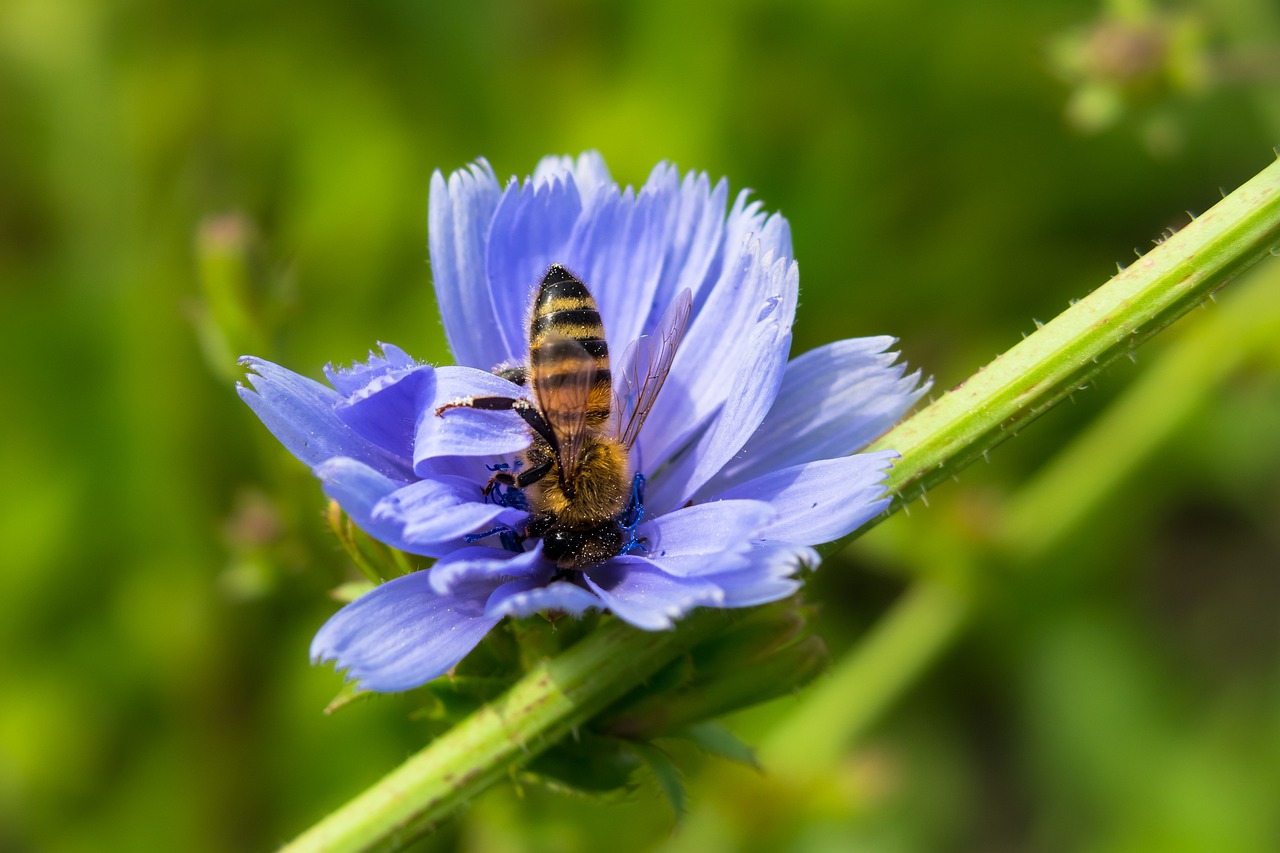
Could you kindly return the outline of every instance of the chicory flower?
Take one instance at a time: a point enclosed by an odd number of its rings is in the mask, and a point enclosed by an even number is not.
[[[906,376],[886,336],[838,341],[788,360],[799,281],[787,222],[741,192],[730,202],[727,183],[660,163],[639,191],[616,186],[599,154],[544,159],[530,177],[501,185],[485,161],[431,182],[429,240],[436,294],[456,366],[432,367],[389,345],[349,369],[326,368],[327,386],[260,359],[246,358],[251,386],[237,389],[274,435],[319,477],[327,494],[368,534],[405,552],[435,559],[434,565],[382,584],[340,610],[318,631],[311,648],[313,660],[333,661],[365,690],[392,692],[419,686],[449,671],[505,616],[604,609],[643,630],[665,630],[694,607],[743,608],[784,598],[798,589],[797,571],[819,563],[813,546],[848,534],[886,508],[882,482],[893,453],[855,453],[895,422],[924,392],[918,372]],[[637,518],[632,545],[616,556],[586,568],[565,570],[544,557],[537,537],[520,538],[529,513],[510,491],[486,492],[494,470],[511,464],[531,441],[529,426],[514,412],[457,408],[440,418],[436,409],[469,396],[528,397],[528,391],[493,372],[527,360],[527,314],[533,290],[552,263],[563,264],[588,285],[598,304],[618,375],[629,343],[654,335],[671,302],[689,290],[692,313],[666,382],[633,448],[633,463],[646,485],[628,510]]]

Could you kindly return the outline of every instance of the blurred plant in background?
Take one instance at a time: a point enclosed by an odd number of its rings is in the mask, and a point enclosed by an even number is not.
[[[1114,0],[1094,22],[1056,37],[1051,45],[1051,57],[1057,72],[1073,88],[1065,110],[1068,122],[1087,133],[1101,132],[1126,119],[1138,125],[1147,147],[1156,155],[1172,155],[1181,142],[1181,123],[1177,115],[1183,99],[1203,94],[1209,86],[1209,58],[1206,51],[1204,23],[1194,11],[1164,9],[1142,0]]]
[[[748,183],[791,219],[804,285],[793,353],[844,337],[893,331],[905,356],[950,387],[1132,257],[1132,249],[1205,208],[1266,163],[1280,130],[1274,90],[1278,13],[1265,1],[1148,6],[1163,49],[1124,83],[1109,131],[1083,136],[1062,114],[1096,70],[1071,76],[1053,56],[1072,32],[1131,16],[1084,2],[871,6],[761,2],[716,5],[700,20],[676,2],[339,6],[12,0],[0,7],[0,339],[11,374],[0,432],[0,536],[6,544],[0,602],[0,848],[22,850],[271,849],[367,785],[428,738],[434,722],[409,718],[409,698],[373,699],[326,717],[339,678],[306,665],[307,642],[332,607],[323,595],[359,575],[329,530],[318,488],[241,410],[222,354],[254,351],[315,376],[325,361],[355,361],[376,340],[411,342],[420,359],[448,361],[425,265],[428,174],[486,153],[504,175],[547,152],[600,148],[622,182],[638,183],[660,158]],[[1280,598],[1280,359],[1275,272],[1268,264],[1047,417],[999,453],[828,561],[806,593],[834,662],[830,677],[726,722],[773,769],[758,789],[756,771],[679,756],[689,769],[688,820],[677,839],[653,776],[627,796],[576,799],[534,784],[493,789],[420,849],[647,849],[708,839],[741,849],[959,849],[1260,850],[1280,836],[1280,639],[1274,617]],[[1143,116],[1176,113],[1176,141],[1152,157]]]

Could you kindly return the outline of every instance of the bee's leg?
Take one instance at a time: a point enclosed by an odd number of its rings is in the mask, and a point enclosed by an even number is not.
[[[516,479],[514,474],[511,473],[510,466],[506,463],[498,463],[494,465],[486,465],[486,467],[492,474],[490,480],[483,489],[483,495],[487,498],[493,493],[497,486],[502,485],[509,488],[515,486]]]
[[[527,511],[529,507],[527,499],[522,491],[515,487],[515,480],[509,472],[496,467],[490,466],[490,470],[496,472],[482,490],[486,503],[490,502],[505,507],[523,511]],[[503,463],[502,468],[508,467]]]
[[[463,398],[438,407],[435,412],[438,417],[450,409],[463,407],[491,411],[515,411],[538,435],[544,439],[553,450],[557,448],[558,444],[553,431],[541,413],[533,403],[525,399],[495,396]]]
[[[495,466],[488,466],[493,473],[482,492],[487,500],[494,495],[494,502],[517,509],[527,509],[527,504],[518,490],[524,489],[543,478],[553,467],[554,459],[549,457],[541,463],[514,474],[505,463]],[[506,491],[499,490],[499,486],[506,487]]]
[[[515,474],[503,472],[512,482],[508,485],[513,485],[517,488],[523,489],[542,479],[552,468],[554,464],[554,457],[548,457],[544,462]]]

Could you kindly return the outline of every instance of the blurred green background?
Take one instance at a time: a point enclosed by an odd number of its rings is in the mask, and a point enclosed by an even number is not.
[[[247,349],[312,376],[385,340],[435,362],[448,360],[429,285],[425,230],[428,176],[485,155],[501,175],[529,172],[541,155],[600,149],[619,180],[638,184],[659,159],[729,177],[790,218],[803,274],[796,352],[845,336],[894,333],[907,359],[949,388],[1181,224],[1267,164],[1280,137],[1280,13],[1270,0],[1212,0],[1198,4],[966,2],[495,3],[2,0],[0,15],[0,351],[9,370],[0,429],[0,851],[269,850],[381,776],[424,740],[396,697],[322,715],[341,679],[306,662],[309,637],[335,607],[325,593],[353,572],[324,526],[320,489],[234,396],[234,357]],[[1190,317],[976,467],[826,564],[809,586],[835,659],[854,649],[921,575],[962,603],[923,614],[938,638],[898,665],[897,685],[855,681],[850,708],[869,708],[864,725],[836,743],[813,731],[808,749],[829,753],[829,767],[805,788],[761,790],[753,771],[691,762],[689,831],[672,842],[672,815],[651,784],[601,802],[508,785],[490,792],[421,847],[430,850],[642,850],[702,838],[700,849],[931,851],[1247,851],[1280,849],[1280,435],[1280,278],[1270,263]],[[735,717],[732,726],[753,743],[805,705],[806,692]],[[1075,446],[1063,482],[1027,496],[1061,448]],[[1252,302],[1217,339],[1196,340],[1248,289]],[[1077,515],[1045,543],[1035,536],[1066,505]],[[1159,367],[1182,354],[1196,381]],[[1149,381],[1153,396],[1125,406]]]

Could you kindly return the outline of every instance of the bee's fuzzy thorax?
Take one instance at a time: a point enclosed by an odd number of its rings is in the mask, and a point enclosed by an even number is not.
[[[606,436],[594,436],[585,446],[572,484],[560,484],[558,467],[529,489],[530,508],[533,512],[553,515],[560,526],[572,529],[586,529],[614,519],[625,510],[630,499],[632,475],[629,454],[620,443]]]

